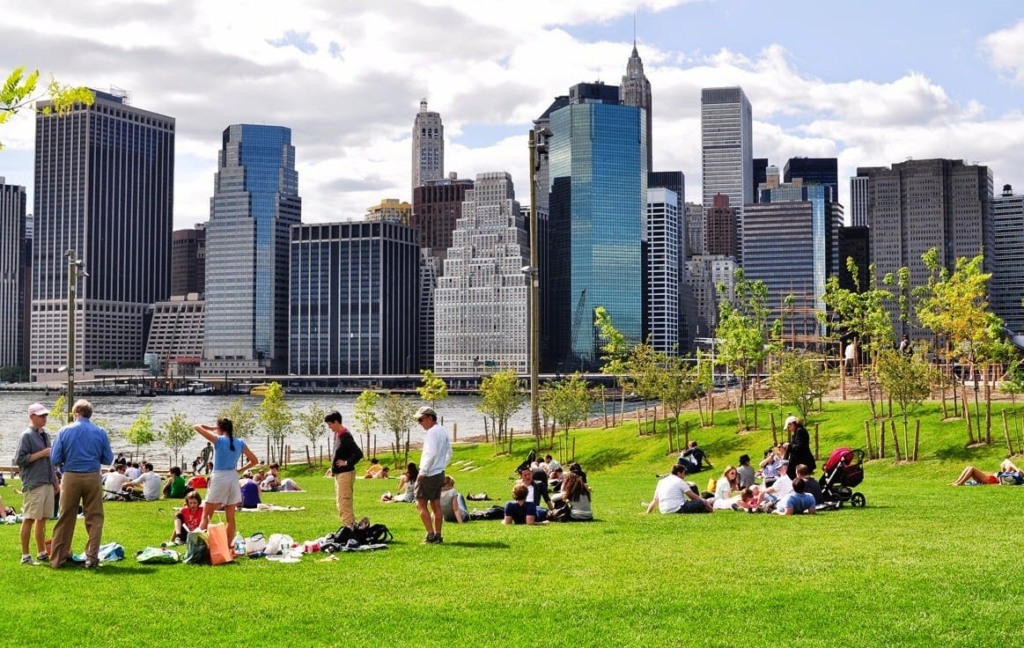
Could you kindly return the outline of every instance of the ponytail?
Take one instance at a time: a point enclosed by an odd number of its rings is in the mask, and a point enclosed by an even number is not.
[[[230,451],[234,452],[235,450],[233,431],[233,424],[231,420],[226,418],[221,418],[217,420],[217,427],[227,435],[229,439],[229,445]]]

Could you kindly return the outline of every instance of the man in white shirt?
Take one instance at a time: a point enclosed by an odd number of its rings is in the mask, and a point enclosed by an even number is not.
[[[789,461],[784,459],[779,462],[780,470],[780,475],[770,487],[761,491],[758,496],[757,505],[764,510],[768,508],[774,508],[778,505],[784,507],[787,497],[794,492],[793,485],[793,481],[787,474],[788,465]]]
[[[114,472],[108,473],[103,481],[104,499],[109,501],[116,500],[125,499],[125,486],[131,481],[127,476],[124,464],[116,464]]]
[[[126,472],[127,477],[132,480],[138,479],[141,475],[140,467],[138,463],[133,463],[127,467]]]
[[[418,512],[427,532],[424,544],[442,544],[442,528],[443,516],[440,503],[442,489],[445,476],[444,471],[452,457],[452,448],[446,432],[442,426],[438,424],[436,412],[431,407],[420,407],[414,417],[425,431],[419,468],[419,472],[414,490]]]
[[[653,499],[647,508],[646,513],[650,513],[657,507],[662,514],[677,513],[709,513],[713,510],[710,502],[700,497],[683,478],[686,474],[685,466],[678,464],[674,464],[671,469],[671,473],[658,482]]]
[[[143,498],[148,501],[159,500],[161,492],[161,479],[153,470],[153,465],[147,462],[143,465],[144,470],[140,476],[129,483],[129,486],[142,485],[143,489]]]

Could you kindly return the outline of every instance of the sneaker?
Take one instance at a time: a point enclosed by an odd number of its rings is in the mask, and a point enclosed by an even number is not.
[[[100,563],[95,561],[86,560],[84,564],[85,569],[92,569],[100,567]]]
[[[25,555],[20,559],[20,564],[32,566],[37,565],[30,555]]]
[[[184,542],[181,538],[175,537],[172,542],[175,546],[179,546],[184,544]]]
[[[423,542],[423,544],[434,544],[436,535],[432,532],[429,533],[427,533],[425,538]]]
[[[441,535],[434,535],[433,540],[429,543],[434,544],[441,544],[443,543],[443,539]]]
[[[49,562],[49,557],[48,553],[44,552],[40,552],[36,557],[36,561],[43,563]]]

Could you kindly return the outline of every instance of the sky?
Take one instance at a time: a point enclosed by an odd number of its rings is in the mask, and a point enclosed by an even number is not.
[[[305,223],[358,219],[383,198],[411,199],[411,129],[421,98],[442,115],[445,131],[445,171],[471,178],[483,172],[509,171],[523,204],[529,199],[527,131],[553,99],[581,81],[620,84],[634,39],[653,87],[654,170],[683,170],[688,201],[701,202],[700,89],[706,87],[741,85],[753,106],[753,151],[781,168],[791,156],[839,157],[840,200],[848,205],[848,178],[858,166],[886,166],[912,158],[947,157],[991,166],[998,195],[1004,183],[1024,192],[1024,5],[1016,1],[874,0],[846,3],[781,0],[771,3],[735,0],[293,0],[289,3],[233,0],[0,0],[0,73],[24,65],[64,84],[129,90],[132,105],[176,118],[175,228],[185,228],[207,220],[222,130],[234,123],[278,124],[292,128]],[[32,189],[34,121],[25,110],[0,128],[0,177]]]

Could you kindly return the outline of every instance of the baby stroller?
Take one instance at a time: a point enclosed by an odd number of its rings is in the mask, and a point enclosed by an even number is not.
[[[823,474],[819,481],[824,502],[833,502],[838,509],[845,501],[855,508],[864,507],[866,503],[866,498],[862,493],[851,490],[862,483],[864,475],[862,465],[864,454],[863,450],[843,447],[834,450],[830,455],[823,468]]]
[[[530,468],[533,462],[535,462],[537,457],[536,451],[531,450],[526,459],[516,468],[514,473],[513,478],[519,478],[522,471]]]

